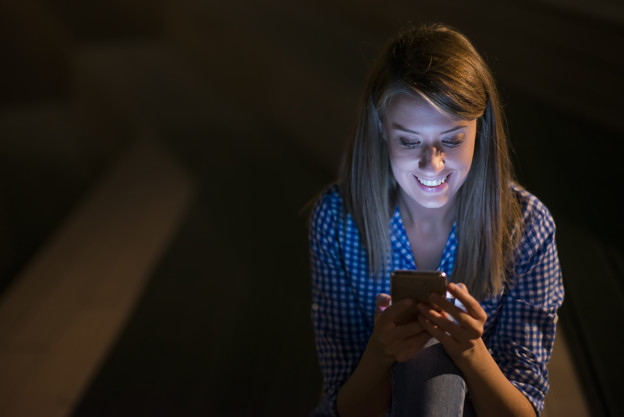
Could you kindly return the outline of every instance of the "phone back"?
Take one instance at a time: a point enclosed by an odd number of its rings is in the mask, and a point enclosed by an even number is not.
[[[437,271],[424,271],[396,270],[391,273],[391,295],[394,302],[398,301],[404,298],[412,298],[415,303],[427,300],[428,296],[434,292],[444,296],[446,292],[446,273]]]
[[[416,321],[418,316],[417,303],[427,301],[430,294],[434,292],[444,296],[446,293],[446,275],[444,272],[430,271],[396,270],[391,273],[391,291],[392,301],[396,302],[406,298],[410,298],[414,301],[414,305],[397,317],[397,323],[401,324]]]

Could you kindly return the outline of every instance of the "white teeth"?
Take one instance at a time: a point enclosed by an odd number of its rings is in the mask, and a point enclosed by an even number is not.
[[[448,176],[445,177],[440,179],[434,180],[425,180],[418,177],[417,178],[420,183],[426,186],[431,187],[435,187],[440,185],[445,182],[448,177]]]

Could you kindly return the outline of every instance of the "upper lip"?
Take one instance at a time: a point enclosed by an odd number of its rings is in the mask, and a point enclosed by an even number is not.
[[[446,175],[433,178],[429,178],[416,175],[417,178],[422,180],[431,181],[445,180],[451,174],[446,174]]]

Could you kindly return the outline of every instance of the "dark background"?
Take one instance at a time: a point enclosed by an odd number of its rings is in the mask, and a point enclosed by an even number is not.
[[[624,366],[614,336],[623,326],[624,285],[622,176],[624,71],[624,13],[621,5],[607,0],[566,5],[558,0],[468,3],[457,1],[259,1],[155,0],[110,1],[28,0],[0,3],[0,291],[4,291],[110,164],[148,128],[193,177],[198,189],[191,209],[155,271],[125,330],[75,412],[75,416],[174,415],[305,415],[319,397],[320,381],[310,326],[305,204],[333,178],[344,143],[350,134],[368,66],[388,36],[407,22],[445,22],[466,33],[487,58],[500,85],[507,112],[519,180],[549,206],[558,225],[558,242],[567,292],[561,320],[592,409],[598,416],[621,413],[617,389]]]

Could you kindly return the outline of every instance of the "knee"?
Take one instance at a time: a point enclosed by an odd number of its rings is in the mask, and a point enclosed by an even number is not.
[[[443,375],[456,376],[463,380],[463,376],[461,372],[444,350],[442,346],[439,342],[435,341],[428,344],[409,360],[405,362],[394,364],[393,375],[400,379],[404,379],[404,383],[410,384],[410,380],[416,379],[423,382]]]
[[[428,345],[407,362],[395,364],[392,371],[392,415],[399,417],[410,415],[429,416],[455,416],[462,415],[467,391],[467,386],[461,372],[452,361],[439,343],[433,343]]]

